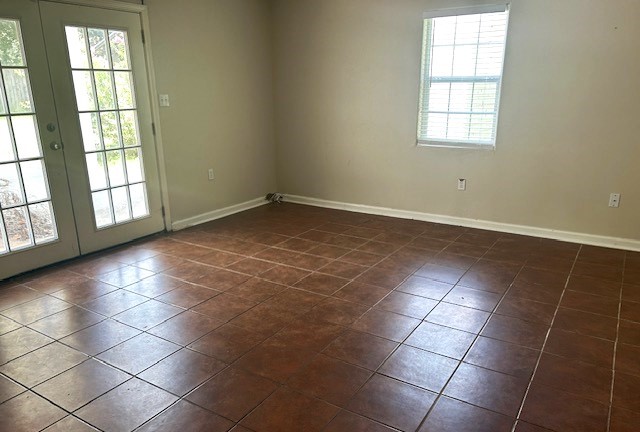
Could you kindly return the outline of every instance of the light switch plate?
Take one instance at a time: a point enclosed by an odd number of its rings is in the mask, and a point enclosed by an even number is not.
[[[168,107],[170,106],[169,95],[167,94],[160,94],[159,97],[159,103],[161,107]]]

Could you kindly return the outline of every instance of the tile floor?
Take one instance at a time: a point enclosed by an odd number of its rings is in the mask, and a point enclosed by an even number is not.
[[[266,206],[170,235],[163,235],[3,282],[0,289],[0,431],[177,431],[430,431],[443,432],[640,431],[640,254],[499,233],[286,204]]]

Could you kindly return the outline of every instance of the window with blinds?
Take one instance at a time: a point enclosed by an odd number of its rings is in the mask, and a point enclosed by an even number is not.
[[[478,146],[495,146],[508,16],[508,6],[502,5],[458,10],[446,10],[425,14],[418,133],[418,144],[428,145],[473,147]]]

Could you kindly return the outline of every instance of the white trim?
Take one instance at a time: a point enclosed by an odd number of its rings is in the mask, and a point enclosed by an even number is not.
[[[504,223],[491,221],[434,214],[358,204],[340,202],[301,196],[284,194],[284,201],[292,203],[364,213],[424,221],[482,229],[558,240],[576,243],[636,251],[640,251],[640,240],[629,239],[597,235],[529,226]]]
[[[506,12],[509,8],[509,4],[495,4],[493,5],[483,5],[466,7],[441,9],[428,11],[423,14],[423,19],[429,19],[441,17],[478,14]]]
[[[43,1],[47,1],[53,3],[62,3],[80,6],[84,6],[128,12],[139,13],[146,10],[146,5],[136,4],[122,1],[112,0],[40,0]]]
[[[181,220],[176,221],[172,223],[172,230],[176,231],[196,225],[218,219],[237,213],[264,205],[269,203],[263,196],[255,199],[223,208]]]

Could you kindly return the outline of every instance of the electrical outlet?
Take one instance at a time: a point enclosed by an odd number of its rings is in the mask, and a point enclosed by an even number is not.
[[[168,107],[170,106],[169,95],[167,94],[160,94],[159,97],[159,103],[161,107]]]
[[[458,190],[462,191],[466,190],[466,179],[462,178],[460,178],[458,179],[457,188]]]
[[[211,168],[209,169],[208,170],[208,179],[210,180],[214,180],[214,172],[212,168]]]
[[[620,199],[621,195],[618,193],[611,193],[610,196],[609,203],[609,207],[618,208],[620,203]]]

